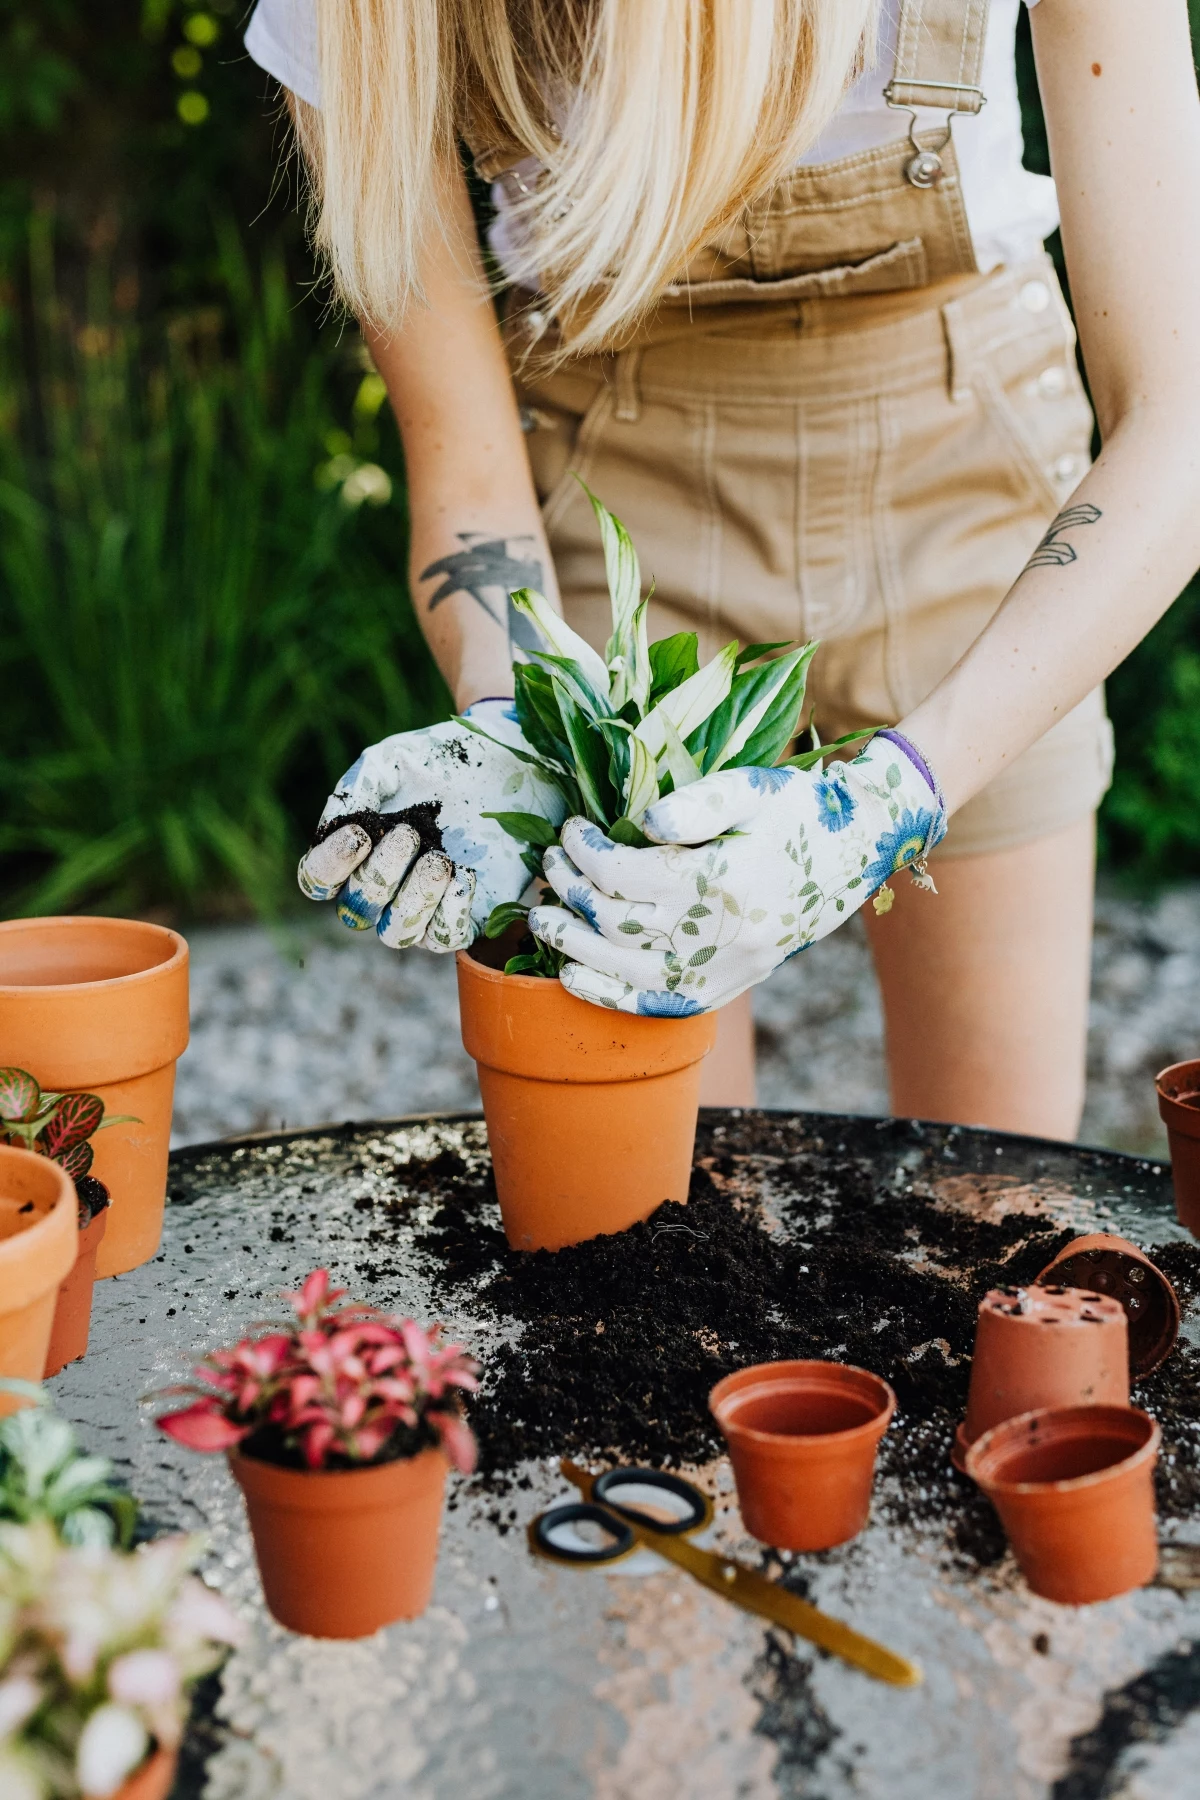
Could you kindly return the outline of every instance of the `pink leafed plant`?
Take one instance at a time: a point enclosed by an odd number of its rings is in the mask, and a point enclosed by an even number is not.
[[[302,1461],[309,1470],[391,1461],[439,1443],[452,1465],[467,1474],[475,1467],[476,1443],[460,1409],[459,1392],[477,1388],[478,1364],[458,1345],[442,1343],[439,1324],[426,1328],[362,1304],[342,1304],[347,1290],[330,1288],[327,1270],[313,1270],[299,1290],[285,1294],[297,1318],[294,1327],[269,1331],[208,1355],[194,1371],[196,1381],[166,1392],[194,1396],[191,1404],[158,1417],[159,1428],[176,1441],[199,1452],[223,1451],[245,1442],[247,1452],[272,1462]]]

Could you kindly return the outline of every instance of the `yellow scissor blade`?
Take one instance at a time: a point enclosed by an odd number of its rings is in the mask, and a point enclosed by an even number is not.
[[[636,1525],[638,1536],[659,1554],[683,1568],[704,1585],[748,1611],[755,1613],[832,1653],[878,1679],[900,1686],[915,1686],[924,1679],[919,1666],[866,1637],[751,1569],[695,1545],[680,1536],[667,1536]]]

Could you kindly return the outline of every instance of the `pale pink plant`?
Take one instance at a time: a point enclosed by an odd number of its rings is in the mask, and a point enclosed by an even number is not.
[[[264,1433],[264,1454],[273,1443],[298,1451],[309,1470],[387,1460],[387,1453],[413,1454],[426,1442],[439,1444],[454,1467],[467,1474],[475,1467],[476,1445],[460,1410],[459,1393],[476,1389],[478,1366],[459,1345],[442,1343],[440,1325],[425,1328],[363,1304],[342,1304],[347,1290],[330,1288],[328,1272],[320,1268],[309,1275],[299,1290],[285,1294],[297,1318],[293,1329],[271,1331],[210,1354],[194,1369],[195,1382],[167,1391],[195,1396],[190,1405],[158,1417],[158,1426],[175,1441],[197,1451],[223,1451]]]

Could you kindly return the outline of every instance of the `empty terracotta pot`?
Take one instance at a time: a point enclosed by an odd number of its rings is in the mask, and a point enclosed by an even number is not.
[[[57,1163],[22,1148],[0,1147],[0,1375],[37,1382],[43,1378],[59,1286],[74,1265],[78,1244],[77,1204],[74,1184]],[[25,1404],[15,1397],[0,1394],[0,1417]]]
[[[1116,1299],[1125,1311],[1128,1327],[1129,1364],[1133,1378],[1145,1376],[1162,1363],[1173,1348],[1180,1326],[1180,1306],[1169,1279],[1130,1241],[1114,1234],[1088,1234],[1070,1242],[1037,1278],[1037,1283],[1082,1288]]]
[[[716,1013],[671,1019],[630,1015],[589,1004],[570,995],[557,980],[505,975],[461,951],[457,959],[463,1042],[477,1065],[501,1215],[510,1246],[521,1250],[556,1249],[620,1230],[648,1217],[664,1200],[687,1202],[699,1101],[700,1066],[717,1035]]]
[[[966,1469],[996,1507],[1016,1558],[1030,1587],[1042,1596],[1066,1604],[1089,1604],[1138,1588],[1152,1579],[1158,1565],[1153,1476],[1160,1440],[1159,1426],[1146,1413],[1127,1407],[1087,1406],[1033,1411],[994,1427],[969,1448]]]
[[[1002,1420],[1039,1408],[1102,1403],[1124,1406],[1129,1402],[1128,1332],[1125,1312],[1116,1299],[1066,1286],[993,1289],[980,1301],[966,1417],[957,1433],[951,1459],[963,1470],[969,1445]]]
[[[1156,1076],[1159,1113],[1167,1127],[1177,1216],[1182,1224],[1195,1236],[1200,1237],[1200,1059],[1171,1064]]]
[[[745,1529],[762,1542],[781,1548],[810,1551],[832,1547],[856,1536],[867,1523],[877,1447],[893,1415],[897,1399],[889,1385],[879,1377],[856,1367],[823,1361],[782,1361],[743,1368],[716,1384],[709,1397],[710,1409],[728,1445]]]
[[[0,925],[0,1065],[27,1069],[47,1092],[78,1090],[99,1094],[109,1115],[131,1115],[137,1122],[104,1127],[95,1135],[93,1175],[109,1189],[113,1202],[97,1262],[98,1276],[117,1274],[141,1265],[156,1252],[161,1235],[176,1062],[188,1042],[188,949],[180,935],[156,924],[98,917],[61,917],[8,921]]]
[[[77,1234],[77,1252],[74,1265],[60,1287],[55,1308],[45,1370],[46,1379],[56,1375],[69,1363],[83,1357],[87,1352],[98,1249],[105,1233],[108,1208],[103,1208]]]
[[[167,1800],[174,1784],[177,1761],[176,1754],[159,1749],[152,1754],[133,1775],[128,1778],[117,1791],[112,1800]]]
[[[345,1471],[299,1471],[233,1452],[229,1465],[244,1493],[267,1605],[274,1617],[290,1630],[319,1638],[361,1638],[398,1619],[416,1617],[425,1610],[432,1592],[447,1463],[441,1452],[431,1447],[411,1458]]]

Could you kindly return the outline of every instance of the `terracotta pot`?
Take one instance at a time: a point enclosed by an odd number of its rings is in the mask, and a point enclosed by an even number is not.
[[[740,1509],[746,1529],[762,1542],[782,1548],[810,1551],[832,1547],[856,1536],[867,1523],[877,1446],[893,1416],[897,1399],[886,1381],[862,1369],[824,1361],[782,1361],[743,1368],[716,1384],[709,1397],[710,1409],[727,1442],[735,1476]]]
[[[88,1344],[97,1254],[106,1229],[108,1208],[104,1208],[92,1218],[88,1225],[77,1232],[77,1252],[74,1265],[60,1287],[55,1308],[45,1371],[46,1379],[54,1376],[69,1363],[85,1356]]]
[[[429,1448],[412,1458],[346,1471],[299,1471],[233,1453],[229,1464],[244,1493],[267,1605],[280,1624],[305,1635],[328,1638],[361,1638],[394,1621],[422,1614],[432,1592],[447,1463],[440,1450]]]
[[[1117,1300],[1069,1286],[991,1289],[979,1305],[966,1418],[957,1433],[951,1459],[964,1470],[967,1450],[976,1439],[1003,1420],[1040,1408],[1092,1404],[1129,1405],[1129,1358],[1126,1314]]]
[[[160,1749],[153,1753],[139,1769],[123,1783],[112,1800],[167,1800],[174,1784],[177,1762],[177,1754]]]
[[[149,923],[97,917],[62,917],[10,921],[0,925],[0,1065],[26,1068],[46,1090],[82,1090],[100,1095],[109,1114],[131,1115],[139,1122],[102,1128],[94,1139],[94,1174],[112,1194],[110,1216],[96,1265],[99,1277],[120,1273],[145,1263],[157,1250],[161,1234],[176,1061],[188,1042],[188,949],[179,934]]]
[[[0,1375],[37,1382],[43,1378],[59,1286],[73,1267],[78,1247],[77,1203],[74,1184],[58,1164],[25,1149],[0,1146]],[[25,1404],[17,1398],[0,1394],[0,1417]]]
[[[593,1006],[570,995],[556,980],[504,975],[460,951],[457,959],[463,1042],[477,1064],[501,1215],[510,1246],[522,1250],[557,1249],[604,1234],[618,1232],[649,1216],[664,1200],[686,1202],[692,1166],[701,1062],[716,1040],[717,1014],[670,1019],[635,1016]]]
[[[1086,1406],[1034,1411],[997,1425],[969,1448],[966,1469],[996,1507],[1016,1558],[1031,1589],[1047,1598],[1075,1606],[1103,1600],[1147,1584],[1157,1569],[1157,1552],[1153,1474],[1160,1441],[1158,1423],[1137,1409],[1112,1406]]]
[[[1160,1116],[1167,1126],[1177,1217],[1194,1236],[1200,1237],[1200,1059],[1178,1063],[1161,1070],[1155,1079]]]
[[[1037,1283],[1086,1289],[1118,1300],[1127,1315],[1130,1371],[1134,1379],[1145,1376],[1162,1363],[1175,1345],[1180,1325],[1180,1303],[1168,1278],[1130,1241],[1112,1234],[1097,1233],[1084,1236],[1070,1242],[1037,1278]]]

